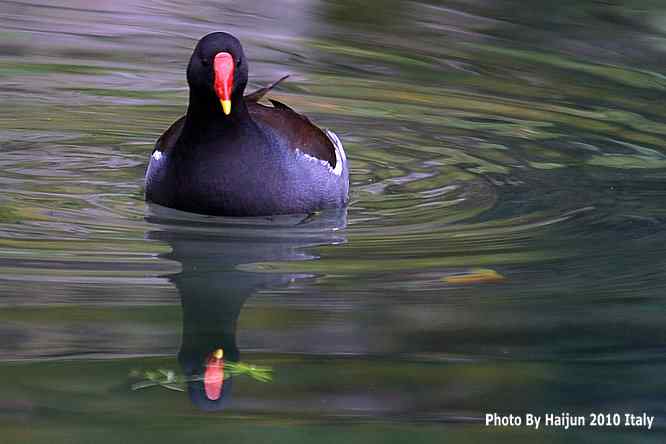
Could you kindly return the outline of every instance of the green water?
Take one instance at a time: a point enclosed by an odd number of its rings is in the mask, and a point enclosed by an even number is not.
[[[163,442],[305,442],[663,442],[665,438],[666,264],[666,6],[660,1],[389,1],[189,2],[158,0],[99,2],[0,2],[0,406],[0,443]],[[249,59],[253,88],[291,74],[273,95],[341,136],[351,163],[352,200],[347,212],[253,220],[210,218],[145,206],[142,177],[155,139],[184,112],[187,96],[184,69],[197,38],[214,30],[226,30],[240,37]],[[162,386],[131,390],[148,370],[167,369],[186,379],[198,352],[223,347],[229,359],[272,370],[270,383],[241,374],[224,391],[224,408],[210,413],[212,403]],[[626,427],[576,428],[485,427],[484,414],[489,413],[648,413],[656,418],[652,429]]]

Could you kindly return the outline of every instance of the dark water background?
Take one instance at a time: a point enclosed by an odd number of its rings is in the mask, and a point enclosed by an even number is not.
[[[0,1],[0,393],[0,443],[83,442],[402,442],[665,442],[666,306],[666,4],[662,1],[318,1],[314,0],[221,2],[139,1]],[[187,91],[183,72],[196,39],[215,29],[232,32],[245,43],[253,87],[292,74],[273,96],[339,133],[351,160],[352,202],[347,213],[248,221],[201,217],[146,207],[143,201],[143,176],[154,139],[185,110]],[[162,368],[185,373],[187,357],[217,341],[243,362],[273,368],[272,383],[237,376],[224,411],[206,413],[184,393],[159,387],[133,391],[131,371]],[[518,414],[646,412],[656,417],[654,430],[623,428],[531,431],[525,428],[486,428],[481,417],[493,411]]]

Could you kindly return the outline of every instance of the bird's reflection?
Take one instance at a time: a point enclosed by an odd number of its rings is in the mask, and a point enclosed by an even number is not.
[[[346,210],[335,210],[309,216],[278,216],[273,218],[245,219],[215,218],[193,215],[151,205],[145,219],[155,226],[148,237],[169,243],[173,251],[163,257],[180,262],[183,271],[169,277],[180,293],[183,312],[182,341],[178,359],[186,377],[190,399],[200,409],[208,411],[220,410],[230,403],[233,379],[226,370],[241,359],[236,337],[238,317],[246,299],[260,289],[283,287],[302,275],[283,273],[265,273],[241,271],[238,266],[257,262],[305,260],[314,258],[310,247],[344,242],[343,228],[346,224]]]

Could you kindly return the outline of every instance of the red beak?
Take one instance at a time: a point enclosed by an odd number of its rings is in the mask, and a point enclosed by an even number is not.
[[[214,89],[222,105],[225,115],[229,115],[231,111],[231,94],[233,89],[234,69],[235,66],[233,58],[230,53],[222,52],[216,55],[214,61]]]

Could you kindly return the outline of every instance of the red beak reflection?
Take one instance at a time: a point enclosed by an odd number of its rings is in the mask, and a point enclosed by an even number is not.
[[[216,349],[210,356],[206,364],[206,369],[204,375],[204,386],[207,399],[214,401],[221,398],[224,378],[224,370],[223,349]]]

